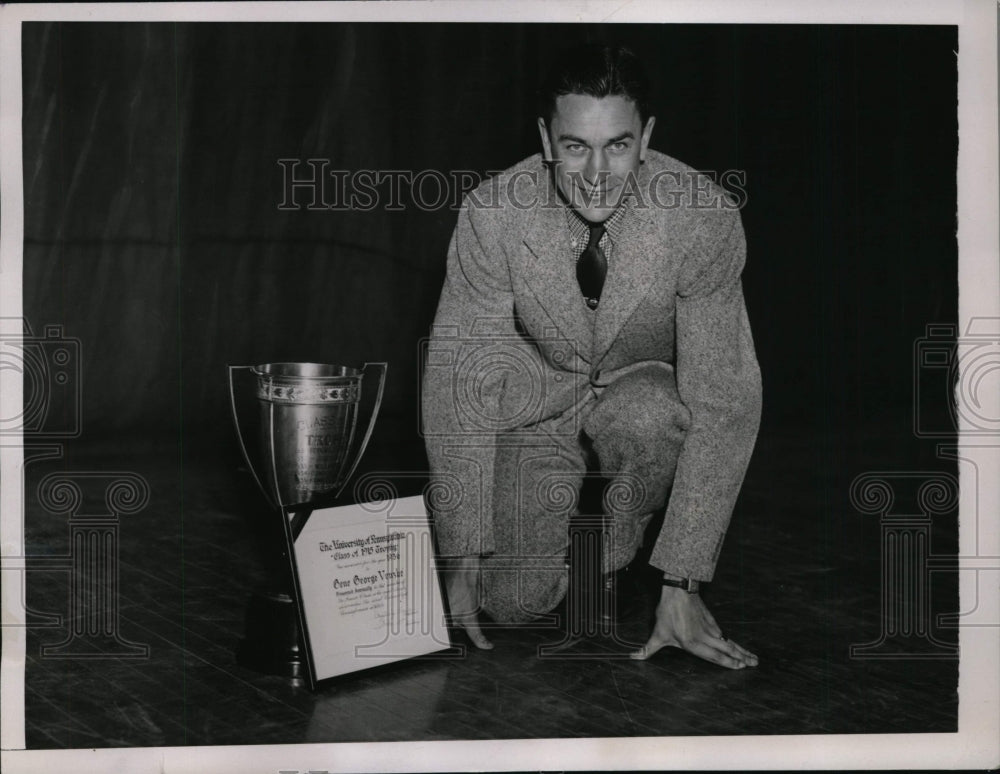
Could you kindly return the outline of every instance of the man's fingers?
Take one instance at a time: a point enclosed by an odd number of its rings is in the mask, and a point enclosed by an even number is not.
[[[478,572],[466,569],[461,569],[450,574],[447,585],[447,589],[453,622],[464,630],[475,647],[485,650],[493,649],[493,645],[481,631],[478,621],[477,612],[479,608],[479,601]]]
[[[757,666],[758,660],[755,655],[738,644],[730,640],[722,638],[718,638],[709,644],[717,650],[723,653],[732,659],[748,666]]]
[[[748,664],[740,658],[735,657],[729,653],[714,646],[706,640],[699,640],[690,644],[687,650],[693,654],[703,659],[731,669],[739,669],[743,668]],[[716,641],[720,644],[725,644],[720,641]]]
[[[478,622],[478,619],[475,613],[469,613],[456,616],[453,616],[453,623],[465,631],[471,641],[477,648],[485,650],[491,650],[494,646],[483,634]]]
[[[636,660],[646,660],[664,647],[668,646],[677,647],[703,659],[731,669],[738,669],[746,667],[746,662],[727,653],[702,640],[696,641],[685,646],[673,644],[654,636],[640,649],[630,654],[630,658]]]
[[[756,666],[757,656],[739,644],[720,634],[716,638],[717,642],[712,645],[734,657],[754,662],[750,665]]]
[[[639,649],[629,654],[629,657],[634,660],[645,660],[649,658],[664,647],[673,644],[657,634],[655,628],[654,631],[645,645]]]
[[[708,608],[702,604],[703,623],[705,627],[705,632],[709,637],[707,643],[731,658],[748,666],[756,666],[758,662],[757,656],[726,637],[722,632],[714,617]]]
[[[676,647],[687,651],[705,660],[733,669],[757,666],[758,662],[757,656],[731,641],[716,637],[696,640],[685,645],[667,640],[654,633],[643,647],[631,653],[630,658],[636,660],[646,660],[664,647]]]
[[[474,615],[469,620],[465,621],[462,625],[473,644],[479,649],[490,650],[494,647],[493,643],[488,640],[482,632]]]
[[[737,643],[731,641],[727,641],[731,645],[732,645],[735,652],[737,654],[749,663],[750,666],[756,666],[758,662],[758,657],[753,653]]]

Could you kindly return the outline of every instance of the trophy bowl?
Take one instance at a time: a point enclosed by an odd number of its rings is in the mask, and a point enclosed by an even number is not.
[[[260,487],[271,502],[283,507],[307,504],[325,495],[338,495],[353,473],[367,446],[381,404],[386,368],[384,363],[367,364],[361,369],[340,365],[303,362],[278,362],[251,366],[230,366],[230,390],[234,419],[244,456]],[[258,406],[259,425],[256,461],[250,456],[237,413],[233,373],[240,369],[249,371],[255,378],[255,389]],[[367,372],[374,369],[380,370],[376,401],[360,448],[354,451],[363,379]]]
[[[339,487],[344,480],[356,429],[362,372],[351,367],[311,363],[270,363],[250,368],[256,377],[261,426],[265,430],[260,435],[261,455],[272,474],[266,485],[272,498],[283,504],[308,502]]]

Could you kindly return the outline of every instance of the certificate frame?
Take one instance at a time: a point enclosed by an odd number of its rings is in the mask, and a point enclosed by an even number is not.
[[[283,508],[286,547],[304,666],[310,690],[356,672],[390,665],[417,657],[425,657],[452,648],[445,623],[445,611],[428,515],[422,494],[308,510]]]

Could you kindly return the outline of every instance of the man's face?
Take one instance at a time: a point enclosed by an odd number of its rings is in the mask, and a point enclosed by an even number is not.
[[[600,98],[578,94],[568,94],[557,98],[555,111],[549,127],[541,117],[538,122],[545,158],[554,164],[556,182],[563,196],[582,217],[593,222],[602,222],[609,217],[617,206],[629,175],[636,175],[645,156],[654,121],[651,116],[643,127],[637,107],[633,101],[617,95]]]

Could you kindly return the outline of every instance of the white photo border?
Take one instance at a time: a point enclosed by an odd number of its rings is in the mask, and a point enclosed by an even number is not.
[[[462,742],[351,743],[240,747],[199,747],[23,751],[25,632],[23,616],[23,504],[20,486],[7,485],[23,478],[23,451],[12,438],[0,446],[0,530],[3,573],[0,744],[4,772],[209,771],[403,771],[633,769],[991,768],[1000,765],[1000,626],[960,627],[959,732],[952,734],[822,735],[747,737],[651,738]],[[997,216],[1000,211],[997,166],[997,5],[989,0],[849,0],[845,2],[679,0],[675,2],[571,2],[524,0],[506,3],[394,1],[375,3],[216,3],[8,5],[0,9],[0,206],[0,320],[20,320],[23,233],[20,24],[24,21],[427,21],[633,23],[637,22],[696,23],[929,24],[959,26],[959,323],[962,331],[973,318],[1000,318],[1000,269]],[[1000,530],[995,515],[999,512],[1000,444],[962,434],[959,447],[973,457],[980,472],[978,490],[963,483],[960,501],[960,571],[960,588],[961,610],[983,605],[999,621]],[[0,405],[20,411],[23,387],[19,373],[0,369]],[[1000,417],[1000,394],[983,411]],[[981,572],[994,579],[984,584]]]

